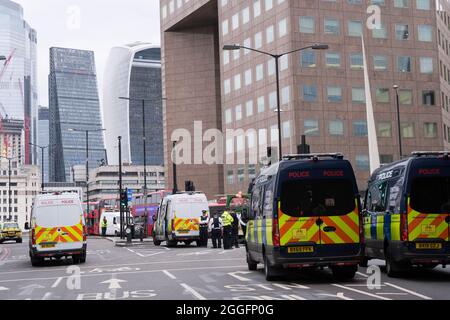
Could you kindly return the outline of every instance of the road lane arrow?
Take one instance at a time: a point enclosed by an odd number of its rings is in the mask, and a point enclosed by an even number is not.
[[[109,284],[109,289],[120,289],[122,288],[120,284],[120,283],[129,282],[125,280],[117,279],[114,278],[103,282],[100,283],[103,284]]]
[[[20,288],[21,292],[20,291],[19,295],[30,295],[32,294],[34,290],[39,289],[43,289],[46,287],[36,284],[33,284]]]
[[[239,280],[244,282],[248,282],[252,280],[244,277],[238,276],[238,274],[244,275],[252,273],[253,272],[247,271],[239,271],[230,273],[227,274]]]

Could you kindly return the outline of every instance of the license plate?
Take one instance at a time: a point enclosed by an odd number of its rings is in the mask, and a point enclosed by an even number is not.
[[[41,247],[44,248],[51,248],[55,247],[55,244],[41,244]]]
[[[434,250],[438,249],[442,249],[442,243],[416,243],[416,249],[434,249]]]
[[[297,247],[289,247],[288,249],[288,253],[310,253],[314,252],[314,247],[312,246],[301,246]]]
[[[191,231],[187,230],[179,230],[178,233],[181,234],[187,234]]]

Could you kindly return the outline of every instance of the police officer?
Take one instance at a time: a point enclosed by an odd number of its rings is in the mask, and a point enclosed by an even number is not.
[[[239,248],[238,240],[239,234],[239,220],[237,215],[236,212],[232,211],[230,214],[233,218],[232,229],[232,233],[231,246],[234,246],[235,248]]]
[[[103,238],[104,237],[106,236],[107,226],[107,220],[105,216],[104,217],[101,224],[102,234]]]
[[[199,246],[203,247],[207,247],[208,239],[208,219],[209,221],[208,212],[205,210],[202,211],[202,215],[200,218],[200,241]]]
[[[232,225],[234,220],[233,218],[228,211],[224,211],[221,217],[223,222],[223,230],[224,244],[224,248],[225,250],[233,248],[232,247]]]
[[[223,221],[222,220],[216,212],[213,217],[210,218],[209,223],[209,231],[211,232],[211,236],[213,245],[213,248],[221,248],[222,246]]]

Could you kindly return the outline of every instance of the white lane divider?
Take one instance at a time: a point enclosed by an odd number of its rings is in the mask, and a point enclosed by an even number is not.
[[[167,270],[163,270],[164,275],[165,274],[170,278],[174,280],[177,279],[175,276],[168,271]]]
[[[409,290],[393,284],[385,282],[385,284],[389,286],[397,289],[410,294],[416,296],[425,300],[432,300],[432,298],[421,294],[414,291]]]
[[[332,284],[333,286],[341,288],[347,290],[362,294],[368,296],[378,299],[385,300],[393,300],[391,299],[386,297],[380,296],[363,291],[353,288],[352,288],[345,286],[337,284]]]
[[[59,277],[54,283],[51,287],[52,288],[56,288],[62,280],[63,278],[64,277]]]
[[[194,289],[186,284],[185,283],[181,283],[183,284],[180,284],[184,289],[190,293],[199,300],[208,300],[204,297]]]

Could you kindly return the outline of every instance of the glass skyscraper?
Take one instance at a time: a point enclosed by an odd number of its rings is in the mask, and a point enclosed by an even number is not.
[[[84,132],[72,131],[70,129],[83,130],[97,130],[102,128],[95,67],[94,53],[90,51],[62,48],[50,48],[49,102],[50,124],[50,182],[71,182],[71,166],[85,164],[86,158],[86,137]],[[102,159],[106,158],[102,131],[89,132],[89,160],[90,168],[96,168]]]
[[[143,117],[145,122],[146,141],[146,159],[147,165],[164,165],[162,104],[161,61],[161,52],[159,46],[139,42],[113,48],[110,53],[105,73],[103,114],[105,126],[108,130],[106,138],[109,164],[118,165],[117,137],[122,135],[122,155],[123,161],[142,166],[144,162],[143,147]],[[119,100],[119,97],[128,97],[137,101]],[[142,112],[142,99],[145,99],[144,114]]]
[[[26,164],[31,164],[35,163],[37,158],[36,148],[29,145],[30,142],[37,144],[37,111],[38,105],[37,82],[37,35],[35,30],[31,28],[23,18],[23,8],[17,3],[7,0],[0,0],[0,56],[4,56],[8,59],[0,63],[0,115],[3,119],[7,118],[24,122],[23,138],[24,150],[20,160]],[[2,144],[9,143],[8,141],[1,141]],[[11,154],[7,156],[15,157],[16,155]]]
[[[49,145],[49,109],[46,107],[39,106],[38,113],[38,145],[44,147]],[[43,168],[44,172],[44,183],[49,183],[49,170],[48,172],[49,164],[49,156],[48,158],[49,152],[47,147],[44,151],[44,164]],[[42,153],[40,149],[38,149],[37,162],[38,165],[41,166],[42,160],[41,162]]]

